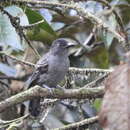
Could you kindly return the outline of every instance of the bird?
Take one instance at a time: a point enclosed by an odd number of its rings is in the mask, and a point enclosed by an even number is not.
[[[34,72],[32,74],[28,80],[28,88],[30,88],[36,85],[38,85],[42,87],[54,88],[58,86],[58,85],[64,78],[69,68],[70,64],[70,63],[68,55],[68,51],[70,47],[75,45],[74,43],[70,42],[67,40],[63,38],[59,38],[59,39],[54,40],[48,52],[42,56],[40,60],[36,63]],[[32,116],[37,117],[40,113],[40,97],[38,97],[36,98],[31,100],[29,104],[29,111]]]

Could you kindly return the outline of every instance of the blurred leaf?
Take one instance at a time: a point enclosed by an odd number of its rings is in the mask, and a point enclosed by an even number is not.
[[[26,15],[21,8],[20,8],[16,6],[9,6],[5,8],[4,9],[13,16],[15,17],[19,17],[20,21],[20,25],[22,26],[29,25],[28,19]]]
[[[29,20],[30,24],[33,24],[38,22],[42,20],[44,20],[44,22],[39,24],[38,24],[36,28],[42,29],[48,33],[56,37],[56,33],[55,32],[52,28],[46,21],[43,16],[42,17],[39,13],[28,8],[26,8],[26,14]]]
[[[84,113],[85,117],[88,117],[86,118],[91,117],[92,117],[96,115],[96,111],[94,107],[92,106],[91,105],[89,102],[87,102],[83,104],[82,107],[81,107]]]
[[[92,51],[90,57],[89,55],[90,60],[94,62],[98,68],[100,68],[104,69],[108,68],[109,64],[109,57],[108,52],[105,48],[101,47],[99,48],[98,49],[93,51],[93,53]]]
[[[120,14],[123,22],[125,24],[123,25],[129,24],[130,20],[130,5],[128,4],[120,4],[115,6],[120,10]]]
[[[101,107],[102,100],[100,99],[95,99],[94,104],[93,102],[94,109],[95,107],[98,113]]]
[[[0,71],[4,74],[8,76],[15,76],[16,74],[16,70],[15,69],[11,67],[6,64],[0,63]]]
[[[107,48],[109,49],[112,43],[114,36],[113,34],[106,31],[104,32],[103,33],[104,37],[103,35],[103,41],[106,41],[104,42],[106,47]]]
[[[0,37],[0,45],[3,46],[4,50],[5,49],[9,46],[8,45],[14,48],[14,49],[18,49],[22,50],[22,47],[20,43],[20,39],[18,35],[15,30],[15,29],[11,24],[8,17],[7,16],[0,13],[0,28],[1,32]]]
[[[61,22],[54,22],[53,21],[52,26],[54,30],[58,30],[65,26],[65,24]]]
[[[111,33],[105,30],[103,32],[103,40],[105,44],[106,48],[108,48],[108,50],[111,45],[114,38],[114,35]],[[114,15],[110,15],[110,16],[104,19],[104,21],[112,30],[116,30],[116,27],[117,23]]]
[[[52,19],[52,14],[50,13],[48,9],[45,9],[43,8],[39,10],[40,12],[40,13],[49,24],[51,24],[51,22],[53,18]]]
[[[27,36],[28,36],[30,40],[41,41],[45,43],[53,43],[51,42],[57,38],[55,37],[42,29],[38,30],[38,28],[36,29],[32,30],[34,31],[29,31],[27,32]],[[39,32],[38,33],[38,31],[39,31]],[[36,32],[37,32],[37,33],[36,34]]]
[[[130,4],[130,0],[126,0],[129,4]]]
[[[11,46],[14,50],[23,50],[23,48],[21,44],[21,40],[18,34],[15,29],[10,22],[10,20],[6,14],[0,13],[0,28],[1,32],[0,37],[0,45],[3,46],[3,50],[5,50],[9,47],[7,46]],[[10,7],[6,7],[5,10],[13,16],[17,16],[19,17],[21,21],[20,20],[21,25],[27,25],[28,23],[27,17],[26,16],[22,10],[22,9],[16,6],[8,6]],[[23,39],[22,42],[24,43]]]
[[[83,7],[88,11],[92,13],[100,13],[98,12],[102,11],[103,7],[102,6],[99,2],[93,1],[88,1],[86,2],[80,2],[80,6]]]

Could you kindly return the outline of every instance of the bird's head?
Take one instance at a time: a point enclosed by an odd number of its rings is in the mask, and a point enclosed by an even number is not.
[[[69,48],[75,45],[76,44],[72,43],[67,40],[63,38],[59,38],[61,39],[58,39],[54,41],[53,42],[51,48],[51,52],[55,54],[58,54],[63,55],[61,54],[65,55],[63,54],[68,54],[68,48]]]

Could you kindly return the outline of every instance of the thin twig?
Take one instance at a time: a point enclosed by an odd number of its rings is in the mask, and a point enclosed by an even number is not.
[[[108,1],[107,0],[73,0],[74,2],[86,1],[87,2],[87,1],[96,1],[96,2],[99,2],[108,7],[109,9],[111,9],[117,20],[117,21],[121,28],[122,32],[126,32],[124,31],[123,23],[122,20],[116,11],[115,10],[113,7],[112,8]],[[68,2],[70,2],[70,0],[68,0]],[[67,0],[66,0],[67,1]],[[115,6],[116,6],[116,5]]]
[[[45,111],[45,113],[40,121],[40,123],[43,123],[47,117],[51,109],[50,108],[49,106]]]
[[[77,20],[72,23],[68,24],[67,24],[61,28],[55,31],[58,32],[65,30],[63,29],[69,28],[78,24],[83,23],[84,23],[84,21],[80,19],[77,21]]]
[[[98,116],[94,116],[96,117],[89,118],[78,122],[67,125],[63,127],[54,129],[55,130],[70,130],[74,128],[78,128],[82,126],[92,124],[97,122],[98,120]]]
[[[99,18],[91,13],[87,11],[83,8],[79,6],[77,5],[79,4],[63,4],[55,2],[43,1],[36,0],[38,1],[30,0],[11,0],[13,1],[23,3],[37,4],[41,4],[51,6],[55,6],[68,8],[75,9],[82,18],[83,16],[83,18],[91,20],[91,22],[98,25],[98,27],[102,27],[106,30],[107,30],[115,35],[115,36],[119,41],[120,42],[125,42],[125,40],[119,33],[112,29]],[[124,44],[123,45],[124,47]]]
[[[102,83],[103,80],[107,77],[108,77],[108,74],[105,73],[104,75],[100,76],[96,79],[93,81],[89,83],[84,86],[86,88],[91,87],[89,88],[95,87]]]
[[[28,5],[28,7],[34,9],[34,10],[38,10],[42,8],[43,9],[44,8],[49,10],[54,11],[63,17],[65,17],[65,16],[61,9],[55,8],[57,7],[50,7],[41,5],[43,6],[41,6],[37,5],[39,6],[36,5],[35,7],[30,5]]]
[[[0,128],[3,128],[8,126],[12,123],[17,122],[19,122],[27,118],[28,118],[29,114],[27,114],[19,118],[12,120],[7,121],[1,120],[0,123]]]
[[[42,21],[39,21],[33,24],[25,25],[27,26],[22,26],[23,29],[31,29],[36,26],[44,22],[44,20],[40,20]]]
[[[21,63],[27,65],[31,67],[35,67],[35,64],[21,60],[13,56],[3,53],[3,55],[4,55],[9,58],[18,62],[19,63]]]

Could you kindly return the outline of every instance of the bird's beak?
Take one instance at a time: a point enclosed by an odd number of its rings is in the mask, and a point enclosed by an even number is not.
[[[67,45],[67,48],[77,45],[74,43],[69,42]]]

